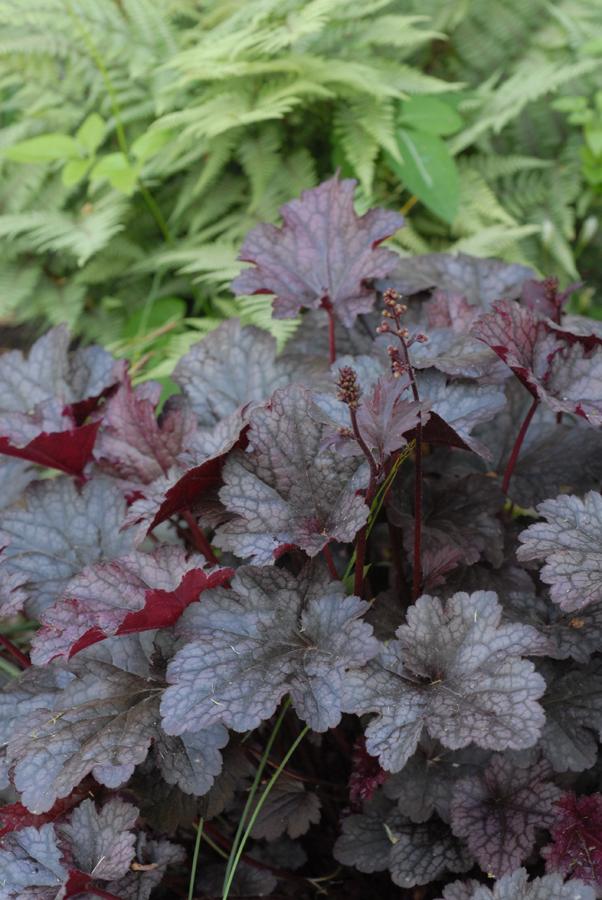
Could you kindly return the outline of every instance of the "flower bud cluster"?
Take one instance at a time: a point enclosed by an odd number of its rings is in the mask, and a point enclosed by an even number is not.
[[[411,334],[408,328],[401,325],[401,318],[407,311],[407,306],[400,302],[402,296],[395,290],[389,287],[383,294],[384,308],[380,325],[376,328],[377,334],[390,334],[395,336],[403,343],[406,350],[415,342],[424,343],[428,342],[428,337],[420,332]],[[397,349],[390,344],[387,349],[391,364],[391,368],[394,376],[398,377],[408,372],[408,364]],[[403,354],[406,359],[408,354]]]
[[[361,394],[361,390],[357,378],[357,372],[351,367],[345,366],[339,369],[339,376],[337,384],[338,390],[337,395],[338,399],[347,405],[351,409],[355,411],[358,407]]]

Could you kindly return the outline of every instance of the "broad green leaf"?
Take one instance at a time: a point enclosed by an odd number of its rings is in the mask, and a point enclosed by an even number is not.
[[[162,147],[172,138],[172,131],[155,129],[146,132],[137,139],[131,146],[131,151],[135,158],[141,162],[144,162],[157,154]]]
[[[102,142],[105,130],[105,123],[101,116],[96,113],[92,113],[85,120],[76,133],[76,139],[85,149],[91,155],[93,155]]]
[[[400,163],[387,153],[386,157],[389,166],[407,188],[436,215],[448,223],[453,221],[458,211],[460,186],[457,167],[445,143],[438,136],[403,128],[399,128],[396,135],[403,162]]]
[[[137,169],[132,166],[123,153],[117,152],[103,156],[94,167],[91,174],[91,179],[94,181],[105,179],[110,183],[113,188],[126,194],[130,194],[135,190],[138,174]]]
[[[83,179],[91,165],[90,160],[86,159],[70,159],[62,170],[62,178],[63,184],[67,187],[73,186]]]
[[[77,158],[81,155],[77,142],[71,137],[65,134],[57,133],[48,133],[18,143],[4,150],[4,156],[13,161],[23,163],[40,163]]]
[[[462,119],[455,109],[438,97],[417,95],[411,98],[402,105],[399,123],[417,131],[440,136],[452,134],[459,130],[463,123]]]

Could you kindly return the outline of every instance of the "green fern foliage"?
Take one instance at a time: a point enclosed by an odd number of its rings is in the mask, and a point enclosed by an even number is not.
[[[236,257],[244,235],[259,221],[277,221],[280,205],[338,169],[359,181],[359,208],[376,203],[408,211],[407,227],[394,239],[403,253],[453,249],[484,255],[500,255],[573,278],[596,247],[600,197],[583,184],[579,132],[549,101],[562,93],[593,95],[602,88],[602,58],[583,48],[602,31],[602,11],[598,0],[503,0],[366,0],[362,4],[341,0],[127,0],[0,0],[0,321],[7,324],[66,321],[86,339],[100,340],[133,359],[139,373],[168,377],[170,365],[201,332],[233,313],[274,333],[281,344],[293,334],[296,323],[271,321],[268,298],[232,299],[227,286],[240,267]],[[407,100],[436,97],[448,106],[460,125],[452,134],[435,129],[437,144],[455,160],[459,190],[458,211],[443,222],[392,170],[386,159],[396,158],[404,172],[398,132]],[[588,221],[589,246],[578,242]]]

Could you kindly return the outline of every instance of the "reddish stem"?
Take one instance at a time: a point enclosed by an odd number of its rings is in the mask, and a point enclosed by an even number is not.
[[[504,472],[502,487],[503,494],[507,496],[510,481],[514,471],[524,439],[539,402],[536,396],[524,419],[513,446],[512,451]]]
[[[361,434],[357,420],[356,410],[351,406],[349,407],[350,418],[354,435],[357,442],[368,462],[370,469],[372,478],[377,480],[379,476],[379,467],[364,439]]]
[[[329,570],[331,576],[333,580],[340,580],[340,577],[337,571],[332,555],[330,548],[328,544],[326,544],[323,549],[323,554]]]
[[[356,555],[354,577],[354,594],[359,597],[362,597],[364,589],[364,571],[366,552],[368,524],[368,519],[358,534],[356,544]],[[371,474],[369,486],[366,494],[365,501],[370,510],[376,491],[376,481],[373,475]]]
[[[182,516],[188,525],[195,545],[198,551],[205,557],[207,561],[213,565],[219,565],[219,560],[213,551],[209,542],[195,520],[193,514],[188,510],[183,510]]]
[[[31,666],[29,658],[4,635],[0,633],[0,643],[15,660],[19,663],[21,667],[25,669]]]
[[[413,564],[413,579],[412,596],[413,602],[420,596],[423,578],[422,571],[421,541],[422,537],[422,422],[419,416],[416,432],[415,459],[414,506],[414,541]]]
[[[414,601],[420,596],[422,585],[422,555],[421,550],[422,528],[422,420],[421,413],[418,413],[418,419],[416,431],[415,458],[414,512],[414,541],[413,564],[413,578],[412,597]],[[414,371],[409,358],[408,349],[404,339],[400,339],[407,367],[413,398],[416,403],[420,402],[419,394]]]

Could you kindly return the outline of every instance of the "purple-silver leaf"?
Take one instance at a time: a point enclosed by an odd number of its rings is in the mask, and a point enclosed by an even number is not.
[[[537,507],[538,514],[546,520],[529,526],[520,536],[522,546],[517,549],[517,558],[522,561],[545,559],[545,564],[540,573],[541,580],[550,585],[550,598],[565,611],[576,611],[602,600],[602,494],[592,491],[582,499],[573,495],[565,495],[545,501]]]
[[[392,211],[374,208],[359,218],[353,208],[355,181],[335,176],[282,207],[283,226],[279,228],[268,224],[261,224],[251,231],[243,244],[239,258],[255,265],[240,274],[233,282],[232,289],[238,295],[265,293],[275,294],[273,313],[276,318],[294,317],[303,307],[314,309],[328,302],[342,323],[350,327],[359,313],[370,312],[374,303],[375,293],[364,285],[367,280],[388,275],[398,259],[393,252],[377,246],[405,224],[403,217]]]
[[[451,825],[454,833],[465,841],[484,872],[497,877],[511,873],[529,856],[535,841],[536,829],[549,827],[555,819],[554,805],[561,795],[560,789],[550,781],[552,774],[551,766],[545,761],[526,767],[519,767],[508,758],[498,755],[493,757],[486,769],[480,773],[458,781],[453,790]]]
[[[244,567],[237,571],[230,590],[218,589],[205,593],[202,603],[188,609],[177,626],[189,641],[178,653],[168,667],[167,679],[170,684],[161,703],[164,730],[171,734],[193,731],[221,722],[239,732],[254,728],[272,715],[281,699],[289,692],[298,716],[318,732],[333,727],[340,721],[342,695],[347,670],[370,659],[378,650],[371,627],[359,619],[369,606],[355,597],[346,597],[341,583],[331,581],[325,569],[311,564],[296,578],[284,569]]]
[[[291,545],[299,547],[313,557],[331,541],[351,542],[366,520],[369,510],[358,491],[367,485],[367,465],[356,458],[343,459],[333,450],[321,449],[324,428],[313,416],[312,394],[304,388],[296,386],[277,391],[265,407],[254,411],[248,433],[249,449],[234,451],[225,462],[220,500],[233,517],[216,531],[215,545],[258,564],[266,565],[274,562],[277,556]]]
[[[536,630],[525,625],[501,625],[502,610],[494,592],[478,591],[472,594],[456,593],[444,603],[425,594],[408,611],[406,624],[397,630],[398,639],[383,646],[379,658],[346,677],[345,709],[350,712],[379,714],[366,728],[366,744],[368,752],[379,757],[382,767],[393,772],[400,771],[414,752],[424,731],[450,749],[459,749],[473,742],[485,749],[524,749],[536,743],[544,722],[543,710],[537,701],[544,691],[545,683],[531,663],[521,658],[542,643]]]

